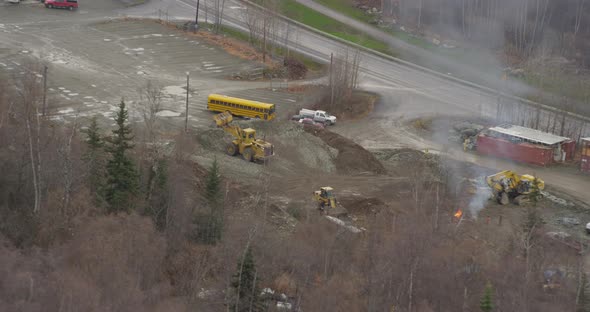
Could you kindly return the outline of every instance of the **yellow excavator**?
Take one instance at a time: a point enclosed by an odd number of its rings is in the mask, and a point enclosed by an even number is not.
[[[505,170],[486,177],[486,181],[492,190],[494,196],[499,204],[506,205],[512,202],[518,205],[524,204],[530,200],[530,197],[533,192],[539,192],[544,189],[545,184],[543,180],[527,174],[523,175],[519,175],[514,172],[509,170]]]
[[[332,210],[336,209],[336,199],[333,193],[333,188],[328,186],[324,187],[321,187],[319,191],[314,191],[313,195],[314,199],[318,204],[318,207],[321,212],[327,213],[326,209]]]
[[[233,117],[229,112],[225,112],[216,115],[212,118],[215,120],[217,126],[234,136],[234,140],[228,144],[226,151],[228,155],[233,156],[240,154],[247,162],[256,161],[265,161],[270,157],[274,155],[274,148],[272,144],[260,139],[256,139],[256,132],[254,129],[250,128],[243,129],[236,125],[231,125]]]

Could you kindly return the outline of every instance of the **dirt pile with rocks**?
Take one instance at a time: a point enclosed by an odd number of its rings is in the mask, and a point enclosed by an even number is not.
[[[271,171],[279,175],[310,170],[328,173],[336,172],[337,168],[334,162],[339,154],[338,150],[330,146],[317,137],[305,131],[301,124],[293,122],[274,122],[238,119],[233,122],[243,128],[255,128],[257,138],[266,140],[274,145],[275,156],[271,158],[267,165],[270,167]],[[197,132],[196,139],[200,147],[196,152],[195,156],[207,164],[209,159],[218,158],[226,169],[245,177],[258,175],[264,166],[246,162],[239,156],[232,157],[225,155],[226,146],[233,140],[232,136],[218,127]]]
[[[312,127],[306,126],[305,131],[314,135],[319,138],[328,145],[338,150],[338,154],[334,162],[338,173],[349,174],[369,173],[378,174],[386,174],[386,169],[374,155],[355,142],[340,135],[325,129],[316,129]]]
[[[339,203],[347,210],[347,212],[353,215],[358,215],[375,214],[380,212],[384,209],[387,208],[387,204],[378,198],[372,197],[351,196],[353,197],[342,197],[338,198]]]

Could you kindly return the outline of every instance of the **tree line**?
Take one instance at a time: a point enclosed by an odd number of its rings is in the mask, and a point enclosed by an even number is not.
[[[383,15],[398,17],[401,22],[413,25],[420,29],[433,29],[446,35],[456,35],[485,44],[493,44],[497,47],[507,43],[512,50],[524,56],[530,56],[542,49],[553,51],[557,54],[576,58],[585,66],[589,65],[588,52],[590,48],[590,4],[585,0],[421,0],[417,1],[401,0],[382,0]]]

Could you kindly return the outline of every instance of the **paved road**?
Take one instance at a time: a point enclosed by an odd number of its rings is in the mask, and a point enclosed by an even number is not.
[[[440,55],[434,51],[425,49],[408,43],[393,36],[389,33],[328,8],[312,0],[296,0],[297,2],[347,25],[386,43],[403,59],[431,68],[437,68],[437,70],[444,72],[452,72],[457,76],[472,81],[480,83],[493,88],[503,88],[507,87],[500,78],[502,74],[501,70],[502,66],[500,62],[496,60],[496,55],[483,50],[469,54],[470,59],[470,64],[477,64],[478,69],[470,65],[464,64]],[[518,81],[512,81],[510,86],[514,90],[520,90],[525,91],[530,89],[525,85]]]
[[[470,113],[494,119],[497,115],[498,99],[496,95],[443,78],[390,60],[367,52],[361,52],[361,81],[364,87],[371,88],[408,91],[429,102],[429,111],[439,111],[447,113]],[[293,49],[324,62],[329,62],[330,54],[340,55],[350,50],[349,46],[338,41],[329,39],[323,36],[288,22],[282,20],[277,23],[276,37],[270,39],[288,45]],[[156,17],[161,16],[164,11],[172,18],[187,19],[193,19],[197,3],[193,0],[161,0],[152,2],[147,5],[125,10],[121,14]],[[537,116],[537,110],[526,105],[517,105],[515,101],[505,101],[501,112],[503,121],[515,123],[527,124]],[[235,0],[227,0],[224,15],[224,24],[248,31],[245,21],[246,10],[244,2]],[[554,115],[542,110],[538,114],[541,125],[547,123]],[[207,3],[212,2],[202,0],[200,17],[204,17]],[[576,125],[577,121],[573,119],[566,119],[566,127]],[[586,125],[585,132],[590,137],[590,125]],[[212,19],[211,9],[208,16]]]

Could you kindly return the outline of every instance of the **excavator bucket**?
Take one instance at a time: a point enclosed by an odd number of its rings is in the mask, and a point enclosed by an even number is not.
[[[213,118],[215,121],[217,126],[220,127],[221,127],[228,124],[233,121],[233,117],[230,112],[226,112],[215,115]]]

